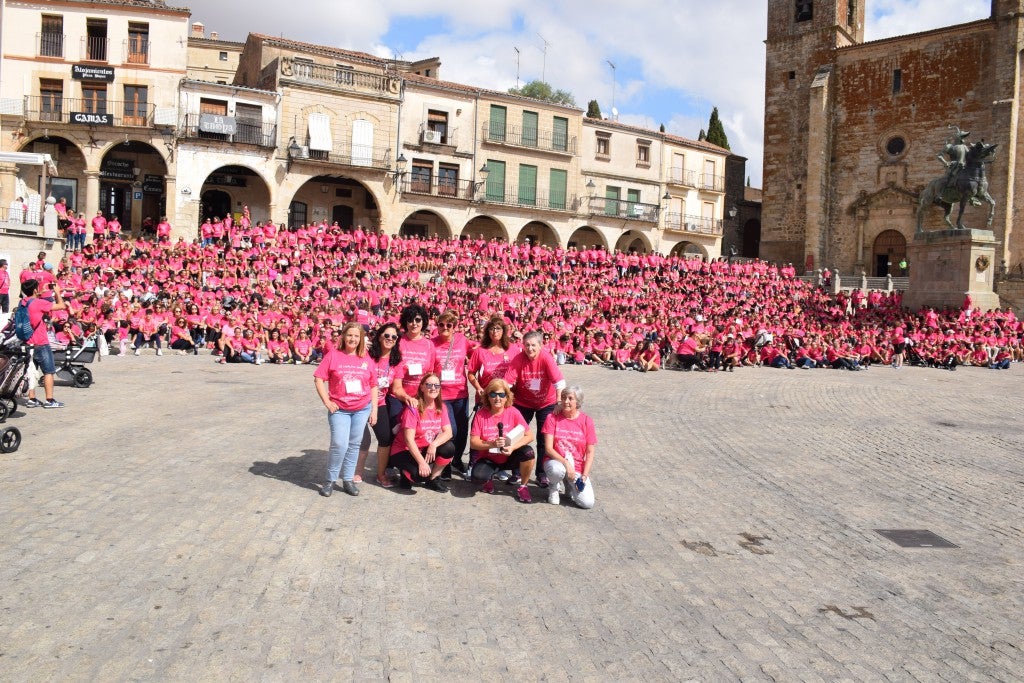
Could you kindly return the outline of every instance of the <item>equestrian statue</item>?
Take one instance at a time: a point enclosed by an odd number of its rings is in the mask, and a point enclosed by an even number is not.
[[[944,208],[944,220],[950,229],[967,230],[963,223],[963,214],[967,204],[980,205],[982,200],[989,204],[987,226],[991,228],[996,206],[995,200],[988,194],[988,184],[985,173],[985,165],[994,160],[996,144],[989,145],[981,141],[969,146],[964,140],[971,134],[955,126],[949,126],[955,131],[938,156],[946,168],[946,173],[930,182],[921,192],[917,214],[917,233],[922,233],[925,209],[936,204]],[[960,208],[955,226],[950,219],[953,205],[958,203]]]

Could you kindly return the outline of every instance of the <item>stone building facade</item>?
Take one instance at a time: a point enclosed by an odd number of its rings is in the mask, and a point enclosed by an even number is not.
[[[915,230],[919,190],[945,170],[936,156],[950,136],[950,124],[972,133],[968,140],[998,144],[996,160],[988,169],[989,192],[998,200],[992,228],[1000,244],[997,260],[1010,269],[1024,259],[1024,240],[1013,228],[1024,221],[1016,196],[1024,189],[1024,178],[1014,172],[1024,149],[1019,132],[1020,117],[1021,52],[1024,47],[1024,0],[993,0],[991,18],[883,40],[864,43],[865,0],[769,0],[767,47],[763,217],[760,251],[763,258],[794,263],[800,271],[826,267],[872,275],[893,274]],[[967,210],[965,224],[976,229],[985,227],[986,212],[980,207]],[[942,226],[942,211],[930,208],[925,211],[926,230]]]

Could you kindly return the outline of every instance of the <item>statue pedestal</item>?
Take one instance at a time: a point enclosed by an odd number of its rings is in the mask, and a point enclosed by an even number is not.
[[[967,293],[972,297],[976,309],[983,311],[999,308],[999,297],[993,291],[996,240],[991,230],[943,230],[918,233],[907,247],[910,273],[909,289],[904,298],[904,305],[915,311],[923,306],[960,308]]]

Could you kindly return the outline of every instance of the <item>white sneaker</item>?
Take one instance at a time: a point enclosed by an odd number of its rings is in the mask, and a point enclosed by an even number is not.
[[[548,504],[559,505],[560,503],[560,495],[557,489],[552,489],[548,496]]]
[[[565,486],[564,481],[561,480],[557,483],[556,492],[560,494],[564,494],[565,492]]]
[[[156,350],[156,355],[158,356],[162,356],[163,354],[161,347]]]
[[[140,349],[136,348],[134,351],[134,355],[136,356],[140,356]]]

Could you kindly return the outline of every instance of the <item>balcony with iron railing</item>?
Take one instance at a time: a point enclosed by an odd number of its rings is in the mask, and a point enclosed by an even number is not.
[[[702,190],[724,193],[724,176],[707,173],[702,173],[698,175],[698,188]]]
[[[548,189],[512,185],[500,186],[490,185],[484,182],[476,193],[476,198],[485,203],[521,207],[526,207],[556,211],[562,211],[575,212],[577,205],[576,198],[567,195],[560,191],[552,192]]]
[[[400,189],[403,194],[426,195],[453,199],[470,200],[474,198],[474,182],[466,180],[434,178],[414,178],[406,176],[401,182]]]
[[[690,170],[678,168],[672,168],[668,175],[667,180],[669,184],[696,188],[698,185],[698,172],[694,170]]]
[[[37,57],[47,57],[64,58],[64,53],[65,36],[63,33],[47,32],[36,33]]]
[[[677,212],[670,212],[665,214],[664,229],[668,231],[721,236],[723,232],[723,220],[699,216],[682,214]]]
[[[285,153],[292,163],[308,163],[320,167],[327,164],[357,168],[367,168],[377,170],[391,170],[391,148],[384,146],[373,146],[358,144],[354,145],[349,142],[334,142],[331,151],[309,149],[308,146],[292,145],[286,146]]]
[[[88,98],[72,98],[49,96],[26,96],[25,101],[25,114],[28,121],[52,123],[82,123],[71,119],[71,113],[98,114],[110,114],[112,118],[112,125],[128,127],[147,127],[152,124],[154,108],[153,104],[130,101],[99,100]]]
[[[241,119],[235,119],[233,125],[234,133],[226,133],[201,129],[201,114],[186,114],[179,130],[179,136],[184,139],[218,140],[234,144],[243,144],[254,145],[267,148],[273,148],[277,146],[277,124]]]
[[[124,63],[131,64],[144,65],[149,64],[149,43],[148,38],[132,36],[123,43],[124,59]]]
[[[577,155],[577,143],[575,137],[551,130],[528,128],[510,125],[503,125],[495,121],[486,121],[482,124],[481,133],[483,142],[522,148],[535,149],[542,151],[573,156]]]
[[[82,53],[86,61],[101,62],[107,62],[109,53],[109,39],[104,36],[86,36],[81,39],[82,49]]]
[[[401,78],[395,76],[361,71],[350,68],[317,64],[284,56],[280,61],[280,76],[293,82],[325,87],[340,91],[366,93],[391,99],[397,98],[400,93]]]
[[[597,196],[591,196],[589,200],[589,211],[591,215],[599,216],[600,215],[638,221],[656,223],[660,209],[659,205]]]

